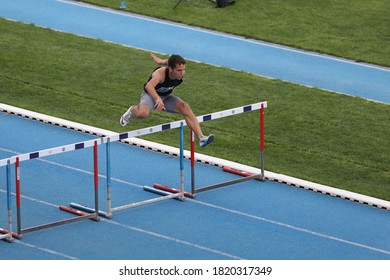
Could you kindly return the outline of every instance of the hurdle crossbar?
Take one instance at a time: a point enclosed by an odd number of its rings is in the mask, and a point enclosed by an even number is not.
[[[95,146],[95,142],[99,145],[100,145],[102,140],[98,138],[99,139],[94,139],[83,142],[66,145],[42,150],[38,151],[31,152],[23,154],[16,155],[5,159],[0,160],[0,167],[6,165],[8,161],[12,164],[16,163],[16,158],[18,158],[20,162],[54,155],[66,152],[68,152]]]
[[[103,138],[102,143],[107,143],[108,139],[112,142],[113,141],[118,141],[123,140],[128,138],[137,137],[145,135],[172,129],[180,128],[181,124],[186,125],[185,120],[181,120],[159,125],[153,126],[132,131],[117,134],[109,136]],[[268,103],[266,102],[262,102],[244,106],[234,108],[226,110],[208,114],[196,117],[199,123],[222,118],[243,113],[249,112],[261,109],[261,107],[266,108]]]
[[[57,147],[48,149],[21,154],[0,160],[0,166],[6,166],[8,161],[12,164],[16,162],[16,157],[18,157],[20,162],[33,159],[49,156],[62,153],[86,148],[94,146],[95,142],[99,145],[107,143],[107,141],[111,141],[111,142],[124,140],[128,138],[137,137],[177,128],[180,128],[181,124],[186,125],[185,119],[172,122],[140,129],[112,135],[77,143]],[[259,110],[263,105],[263,109],[267,107],[267,101],[256,103],[253,104],[234,108],[196,117],[199,123],[226,117],[239,114]]]

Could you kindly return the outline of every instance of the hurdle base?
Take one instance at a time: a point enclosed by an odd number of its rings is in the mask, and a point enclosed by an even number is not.
[[[246,176],[246,177],[233,180],[215,184],[196,189],[196,193],[202,192],[214,189],[231,185],[244,182],[251,180],[258,179],[259,179],[263,176],[260,174],[256,174],[251,176]]]
[[[73,209],[73,208],[61,205],[59,207],[60,210],[79,216],[83,216],[88,215],[93,213],[95,212],[86,213],[76,209]],[[94,217],[90,217],[89,219],[95,221],[99,221],[99,218]]]
[[[10,243],[14,242],[14,238],[19,239],[21,239],[21,235],[20,237],[17,233],[13,232],[12,231],[12,236],[10,239],[8,235],[9,233],[9,231],[5,229],[1,228],[0,229],[0,234],[2,234],[2,236],[0,236],[0,239],[6,241]]]
[[[70,208],[66,207],[69,211],[67,211],[73,213],[77,215],[77,211],[83,213],[82,211],[89,213],[94,213],[96,212],[95,209],[82,205],[72,202],[70,204]],[[107,213],[100,210],[98,211],[98,215],[107,218],[112,218],[112,214],[107,214]],[[68,210],[64,210],[66,211]],[[85,212],[84,214],[86,214]]]
[[[51,228],[52,227],[59,226],[71,223],[88,219],[91,219],[98,222],[101,219],[94,217],[97,215],[93,214],[86,214],[81,216],[70,218],[48,223],[35,226],[34,226],[20,230],[21,234],[26,233],[27,233],[43,229]]]
[[[171,192],[156,188],[152,187],[154,188],[148,186],[144,186],[143,188],[146,192],[147,191],[161,195],[166,196],[171,196],[173,194],[178,194],[182,193],[180,191],[176,192]],[[180,196],[176,196],[171,198],[182,201],[185,201],[185,199]],[[185,194],[184,195],[185,197]]]
[[[226,172],[231,173],[245,177],[250,177],[255,175],[255,174],[248,172],[233,168],[229,167],[223,167],[222,170]],[[259,177],[261,178],[256,178],[256,180],[263,181],[265,181],[265,177],[263,176]]]
[[[154,184],[153,185],[154,190],[155,189],[164,191],[170,193],[178,193],[182,192],[178,189],[173,188],[163,185],[156,183]],[[195,198],[195,195],[192,194],[188,192],[184,192],[184,196],[190,198]]]
[[[117,211],[133,208],[146,205],[153,203],[162,201],[174,198],[176,198],[179,200],[184,201],[184,196],[182,197],[181,198],[182,194],[180,193],[173,194],[171,193],[164,193],[164,195],[163,196],[150,199],[133,203],[121,206],[115,207],[111,209],[112,212]],[[144,190],[148,191],[150,187],[146,186],[144,186]]]

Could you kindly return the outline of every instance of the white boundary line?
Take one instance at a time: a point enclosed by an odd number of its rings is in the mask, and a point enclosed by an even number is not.
[[[289,185],[349,200],[383,209],[390,210],[390,202],[388,201],[332,187],[312,182],[281,174],[265,171],[265,176],[267,180],[275,181]],[[1,103],[0,104],[0,111],[55,125],[57,126],[64,127],[78,131],[104,137],[114,135],[118,133],[66,120],[27,110]],[[229,167],[251,173],[259,174],[262,170],[252,167],[226,160],[197,153],[195,153],[195,160],[199,162],[222,167]],[[179,149],[177,148],[137,138],[129,138],[122,141],[129,144],[140,147],[168,154],[177,155],[179,154]],[[190,158],[190,152],[188,151],[184,152],[185,157]]]

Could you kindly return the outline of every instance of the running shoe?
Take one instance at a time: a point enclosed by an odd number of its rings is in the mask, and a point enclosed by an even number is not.
[[[214,136],[215,135],[211,134],[208,136],[202,136],[199,142],[200,147],[204,148],[205,147],[212,142],[213,142],[214,138]]]
[[[131,109],[134,107],[132,106],[121,116],[120,121],[120,125],[124,127],[125,126],[127,125],[130,120],[132,116]]]

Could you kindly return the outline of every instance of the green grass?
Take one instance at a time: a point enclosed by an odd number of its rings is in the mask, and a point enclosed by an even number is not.
[[[390,7],[390,1],[386,0],[288,0],[263,0],[253,1],[237,0],[235,5],[221,9],[216,9],[214,4],[207,0],[183,0],[176,9],[172,9],[179,0],[127,0],[127,10],[132,12],[211,29],[290,46],[376,64],[390,66],[390,19],[389,15]],[[119,9],[121,0],[83,0],[87,2]]]
[[[353,97],[300,86],[277,80],[271,80],[245,73],[188,61],[185,83],[175,90],[175,94],[187,101],[198,115],[266,100],[270,103],[266,111],[266,169],[272,171],[384,199],[390,200],[390,156],[390,106]],[[143,83],[155,65],[146,52],[117,45],[0,19],[0,102],[90,125],[119,132],[163,123],[179,119],[180,115],[154,112],[149,119],[132,121],[130,126],[123,128],[118,123],[119,116],[131,105],[138,102]],[[259,147],[258,114],[253,112],[202,124],[205,133],[215,133],[216,142],[199,152],[254,166],[259,166]],[[170,131],[148,136],[143,138],[177,147],[177,131]]]

